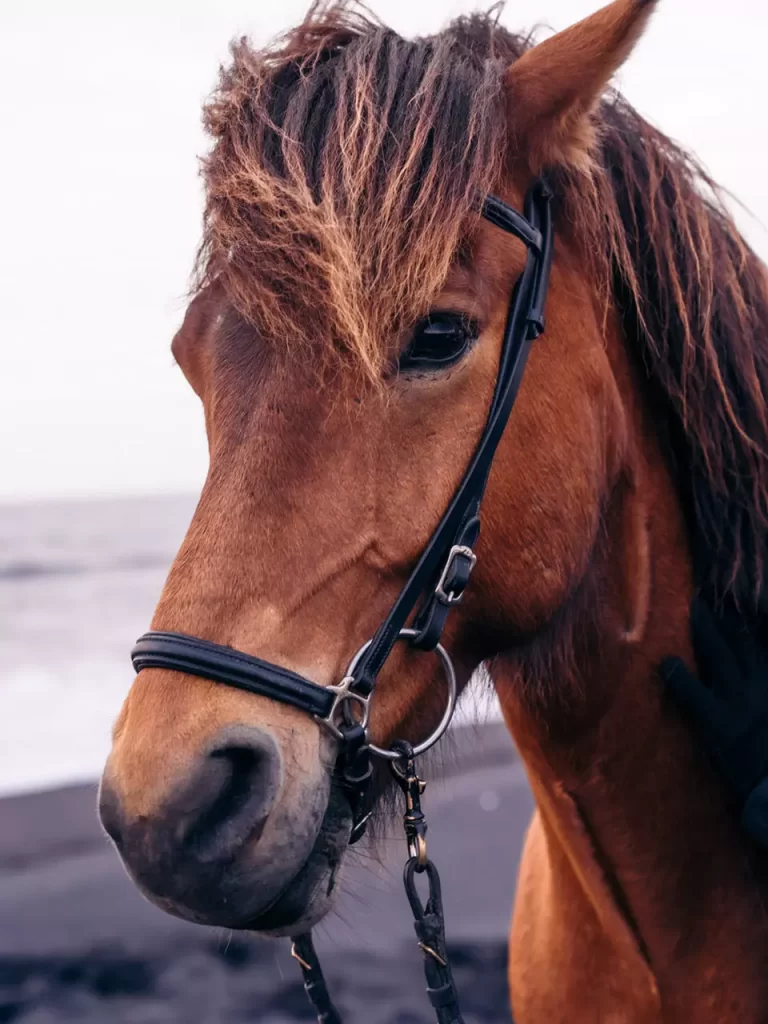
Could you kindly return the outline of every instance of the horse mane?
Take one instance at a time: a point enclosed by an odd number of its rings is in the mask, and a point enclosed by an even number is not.
[[[500,8],[456,21],[440,34],[407,42],[353,3],[314,3],[304,22],[269,48],[254,51],[244,39],[236,43],[204,118],[214,145],[203,166],[207,200],[197,282],[220,281],[239,313],[262,334],[287,350],[338,357],[375,382],[392,353],[393,339],[425,313],[478,219],[478,197],[499,185],[507,145],[502,72],[530,46],[530,38],[512,34],[498,23]],[[619,306],[627,338],[671,459],[687,516],[698,583],[720,600],[727,597],[753,609],[765,580],[768,533],[768,292],[765,267],[742,239],[714,183],[695,159],[641,117],[619,94],[611,93],[596,113],[598,141],[590,169],[554,168],[557,227],[581,243],[605,296]]]
[[[727,595],[748,615],[755,612],[763,589],[763,612],[768,615],[768,345],[768,274],[765,266],[744,241],[723,202],[722,193],[697,160],[645,120],[617,93],[606,99],[601,109],[602,147],[599,157],[600,200],[609,228],[614,295],[623,318],[625,334],[645,380],[649,402],[669,455],[686,514],[698,584],[719,604]]]

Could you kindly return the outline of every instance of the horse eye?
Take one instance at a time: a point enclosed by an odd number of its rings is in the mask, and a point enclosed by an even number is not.
[[[401,371],[419,368],[424,369],[440,369],[453,365],[468,351],[471,345],[478,337],[478,326],[475,322],[460,314],[448,312],[434,312],[418,324],[407,347],[399,358],[399,367]]]

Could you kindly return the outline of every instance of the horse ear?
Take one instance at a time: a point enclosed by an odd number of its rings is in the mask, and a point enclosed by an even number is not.
[[[642,33],[658,0],[616,0],[600,11],[528,50],[507,70],[505,80],[512,158],[523,162],[531,172],[537,173],[546,166],[565,163],[587,166],[594,139],[594,128],[591,115],[612,76],[625,60]]]

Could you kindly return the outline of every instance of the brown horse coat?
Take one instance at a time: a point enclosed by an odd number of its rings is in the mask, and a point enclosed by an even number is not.
[[[205,115],[214,146],[203,167],[208,201],[198,285],[173,351],[204,407],[212,462],[198,509],[166,584],[152,626],[198,635],[280,663],[324,684],[339,680],[351,655],[379,624],[439,519],[477,443],[493,386],[507,301],[523,260],[522,246],[478,220],[478,197],[494,190],[517,207],[532,176],[546,169],[556,197],[556,248],[545,334],[537,343],[490,478],[473,584],[445,635],[463,682],[485,660],[530,777],[538,807],[527,838],[511,935],[510,979],[518,1024],[641,1022],[756,1024],[768,1020],[766,866],[738,832],[717,779],[662,692],[655,666],[670,652],[691,658],[687,606],[696,587],[735,596],[749,618],[763,578],[768,518],[768,292],[765,269],[744,243],[697,163],[605,87],[644,29],[654,2],[617,0],[594,16],[537,46],[505,32],[491,16],[460,20],[436,37],[408,42],[349,7],[322,5],[280,43],[259,52],[240,42]],[[194,678],[149,669],[137,679],[118,720],[102,789],[102,816],[136,882],[161,907],[195,920],[282,934],[309,926],[331,907],[350,822],[332,781],[333,745],[309,718],[292,709]],[[442,698],[433,662],[398,647],[378,683],[372,725],[375,742],[425,733],[440,715]],[[462,359],[446,372],[397,373],[398,357],[430,312],[448,310],[475,328]]]

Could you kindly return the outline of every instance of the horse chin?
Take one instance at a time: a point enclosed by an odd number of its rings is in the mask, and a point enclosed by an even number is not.
[[[331,909],[335,900],[343,855],[347,848],[352,824],[351,810],[348,801],[337,788],[333,785],[328,805],[316,841],[304,865],[267,909],[243,925],[239,929],[274,937],[294,936],[306,932],[321,920]]]

